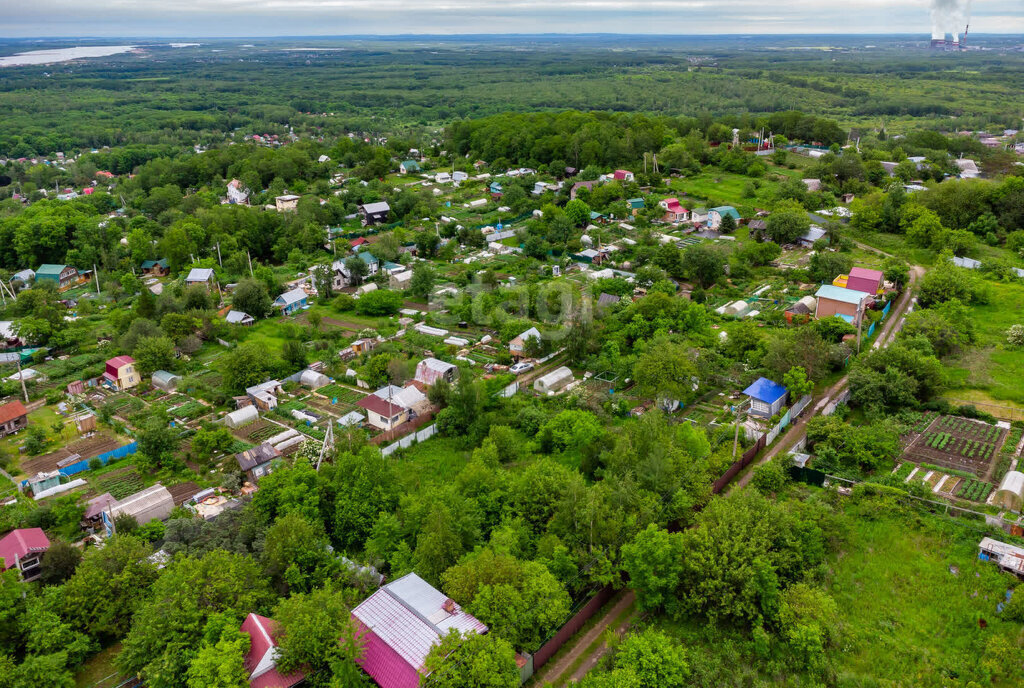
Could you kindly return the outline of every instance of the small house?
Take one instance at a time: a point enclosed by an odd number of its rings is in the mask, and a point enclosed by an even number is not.
[[[159,277],[167,276],[170,272],[169,267],[169,261],[165,258],[155,260],[150,260],[144,261],[141,265],[141,269],[144,274]]]
[[[874,296],[880,294],[884,291],[884,275],[882,271],[858,267],[854,267],[850,271],[847,281],[846,288],[851,290],[865,293]]]
[[[803,248],[812,248],[816,242],[826,237],[826,231],[821,227],[817,225],[811,225],[807,232],[801,236],[797,238],[796,243]]]
[[[419,163],[413,160],[407,160],[400,163],[399,167],[399,171],[403,174],[412,174],[420,172],[421,169]]]
[[[291,688],[303,682],[306,677],[299,669],[285,675],[277,669],[277,663],[280,653],[277,641],[279,633],[278,624],[273,620],[251,612],[242,623],[240,630],[250,637],[249,648],[244,656],[243,665],[251,688]]]
[[[645,202],[643,198],[634,198],[626,200],[626,203],[631,215],[635,217],[642,210],[646,208]]]
[[[462,182],[468,180],[469,176],[468,173],[461,171],[456,171],[452,173],[452,181],[457,184]]]
[[[14,530],[0,539],[0,570],[4,571],[15,569],[20,571],[22,579],[27,582],[35,580],[41,575],[41,561],[43,556],[50,547],[50,543],[42,528],[23,528]]]
[[[368,251],[363,251],[357,254],[357,255],[366,265],[368,269],[368,275],[376,275],[380,267],[380,262],[373,254]]]
[[[446,171],[442,171],[435,174],[434,179],[436,183],[441,184],[445,184],[449,183],[453,181],[452,175]]]
[[[356,411],[351,411],[338,419],[337,422],[344,427],[361,427],[366,420],[366,417],[362,414]]]
[[[382,431],[389,431],[409,420],[409,410],[392,400],[384,399],[375,394],[369,394],[356,404],[367,411],[367,418],[370,425]]]
[[[249,481],[256,484],[260,478],[271,472],[271,463],[282,456],[281,452],[268,442],[236,454],[235,457],[241,471],[246,474]]]
[[[28,411],[21,401],[15,400],[0,406],[0,438],[17,432],[27,427],[28,423],[27,417]]]
[[[415,688],[419,686],[426,659],[432,648],[451,632],[485,634],[488,629],[484,624],[466,612],[456,603],[412,572],[376,591],[350,613],[362,648],[355,660],[369,676],[382,688]]]
[[[540,344],[542,340],[542,335],[534,326],[512,339],[509,343],[509,351],[511,356],[517,359],[526,357],[526,353],[529,340],[535,339],[537,344]]]
[[[278,407],[278,397],[284,394],[283,384],[277,380],[270,380],[263,383],[249,387],[245,391],[250,403],[262,410],[271,410]]]
[[[871,298],[865,293],[831,285],[822,285],[815,294],[817,301],[815,313],[815,319],[820,319],[837,316],[845,320],[851,324],[856,325],[864,308],[865,303]]]
[[[185,282],[185,287],[198,286],[202,286],[209,291],[216,284],[215,279],[215,274],[213,268],[193,268],[186,277]]]
[[[293,212],[297,210],[298,203],[301,197],[294,194],[287,194],[275,198],[275,207],[278,212]]]
[[[750,414],[768,418],[778,413],[785,404],[788,392],[785,387],[762,376],[742,392],[750,399]]]
[[[252,316],[244,312],[232,309],[226,314],[225,321],[229,324],[238,325],[246,327],[252,326],[255,322],[255,318]]]
[[[175,506],[173,498],[168,489],[158,482],[157,484],[135,493],[113,504],[110,509],[111,515],[115,518],[121,515],[132,516],[141,527],[152,520],[166,520]]]
[[[659,206],[665,210],[663,220],[674,223],[689,221],[689,212],[686,208],[682,206],[678,199],[673,197],[665,199],[659,202]]]
[[[172,392],[176,390],[181,378],[181,377],[168,371],[159,370],[152,373],[151,381],[153,386],[166,392]]]
[[[1019,578],[1024,579],[1024,548],[1023,548],[986,537],[979,542],[979,559],[987,561],[993,561],[1004,571],[1011,573]],[[1016,595],[1022,592],[1015,591]]]
[[[308,296],[302,288],[295,288],[277,297],[272,305],[280,309],[283,315],[290,315],[308,305]]]
[[[0,321],[0,349],[16,347],[23,345],[23,341],[16,333],[14,329],[14,323],[11,321]]]
[[[43,264],[35,272],[35,279],[36,283],[48,282],[54,284],[59,290],[72,285],[80,279],[79,271],[74,267],[69,265]]]
[[[344,289],[352,284],[352,273],[342,260],[334,260],[331,265],[331,271],[332,289],[337,290]]]
[[[388,221],[390,213],[390,207],[387,202],[376,202],[359,206],[359,212],[361,216],[361,222],[363,226],[371,226],[385,223]]]
[[[713,230],[717,230],[721,225],[722,221],[725,216],[730,216],[738,224],[741,218],[737,210],[731,206],[719,206],[708,211],[707,226]]]
[[[554,393],[564,388],[574,380],[573,373],[568,367],[562,366],[537,379],[533,386],[536,393],[545,395]]]
[[[250,193],[248,189],[244,187],[241,181],[237,179],[232,179],[227,186],[227,200],[228,204],[241,205],[248,205]]]
[[[458,369],[456,365],[431,357],[421,360],[417,365],[414,379],[426,385],[433,385],[439,380],[443,380],[449,383],[454,383],[458,374]]]
[[[129,356],[119,356],[106,361],[105,370],[102,377],[106,385],[118,391],[122,391],[136,387],[140,384],[141,378],[137,371],[134,359]]]
[[[612,177],[615,181],[626,182],[632,182],[635,180],[635,176],[633,172],[627,170],[619,169],[614,171]]]

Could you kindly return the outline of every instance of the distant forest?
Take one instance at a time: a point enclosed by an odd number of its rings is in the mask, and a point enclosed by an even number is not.
[[[930,53],[918,48],[807,50],[735,48],[710,42],[674,46],[668,42],[613,50],[589,40],[573,45],[538,42],[526,46],[446,43],[425,47],[392,41],[329,44],[347,49],[286,51],[271,44],[249,49],[234,41],[182,49],[148,45],[143,53],[47,66],[0,69],[0,156],[19,157],[90,147],[138,144],[177,146],[222,143],[227,136],[257,133],[337,136],[350,132],[427,139],[452,122],[502,113],[566,110],[644,113],[665,117],[716,118],[797,110],[836,121],[844,128],[880,129],[1018,127],[1024,111],[1024,52],[996,51],[954,55]],[[3,44],[1,52],[27,49],[24,45]]]

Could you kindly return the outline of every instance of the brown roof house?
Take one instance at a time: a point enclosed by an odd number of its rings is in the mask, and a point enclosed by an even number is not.
[[[272,472],[271,463],[282,456],[281,452],[268,442],[236,454],[236,459],[240,468],[247,476],[250,482],[254,484],[262,477]]]
[[[19,401],[16,400],[0,406],[0,438],[19,431],[27,427],[27,418],[28,412],[24,405]]]

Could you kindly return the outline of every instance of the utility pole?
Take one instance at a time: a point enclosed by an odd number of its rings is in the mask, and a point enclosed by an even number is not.
[[[740,415],[744,404],[749,404],[749,398],[748,400],[740,403],[736,408],[736,416],[734,437],[733,460],[735,461],[738,449],[738,438],[740,423]]]
[[[247,255],[250,272],[250,277],[254,277],[253,269],[252,265],[251,256],[250,252],[247,249]]]
[[[329,451],[334,449],[334,432],[333,428],[335,421],[328,415],[329,421],[326,430],[326,434],[324,439],[316,466],[316,470],[318,471],[325,456]]]
[[[26,387],[24,377],[22,374],[21,359],[21,355],[19,351],[16,355],[17,356],[16,360],[18,375],[20,382],[24,398],[26,404],[29,403],[29,398]]]
[[[216,246],[218,257],[218,262],[221,268],[222,266],[223,268],[222,262],[220,249],[219,244],[219,242],[217,242]]]
[[[96,288],[97,297],[100,297],[101,293],[100,292],[100,286],[98,276],[98,270],[96,264],[94,264],[94,273]]]
[[[857,339],[857,352],[860,353],[861,349],[862,327],[864,316],[864,308],[863,310],[864,298],[858,304],[858,316]]]

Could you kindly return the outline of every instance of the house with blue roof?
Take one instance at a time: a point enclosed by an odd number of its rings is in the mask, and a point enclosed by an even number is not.
[[[283,315],[289,315],[307,306],[308,304],[308,296],[302,288],[297,288],[280,295],[276,298],[273,305],[281,310]]]
[[[762,376],[742,392],[750,398],[750,414],[767,418],[777,414],[785,404],[789,391],[783,386]]]

